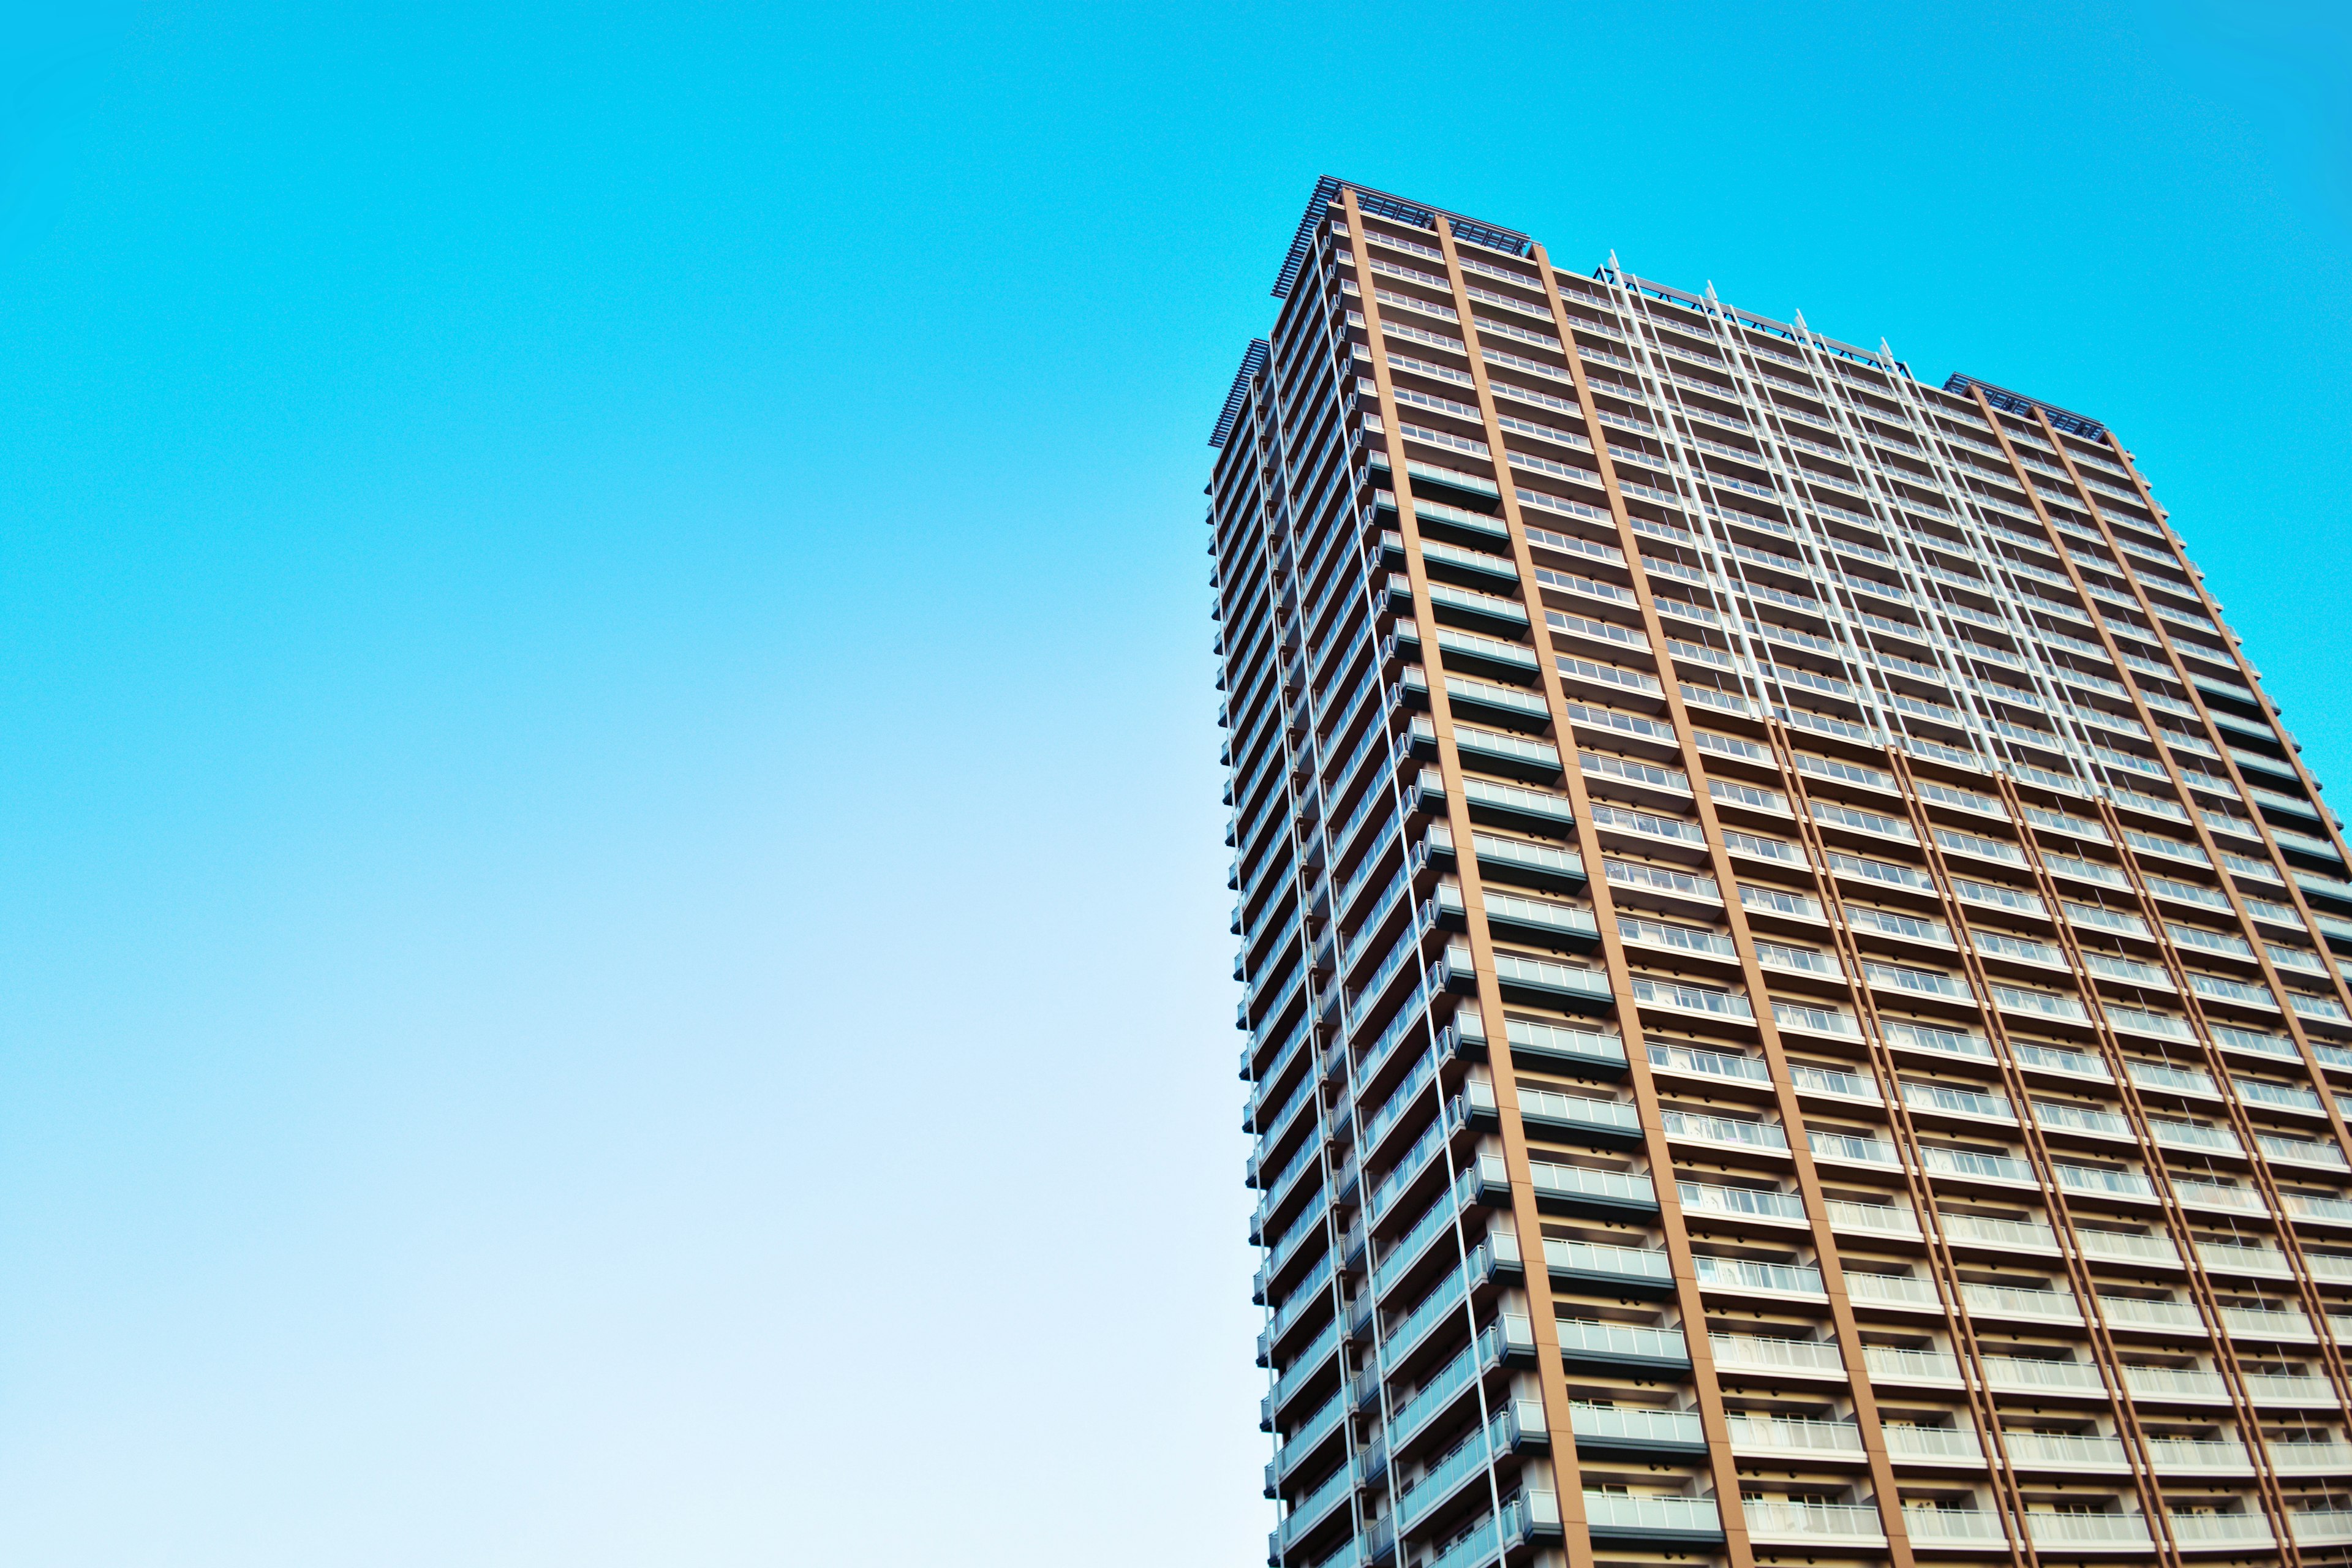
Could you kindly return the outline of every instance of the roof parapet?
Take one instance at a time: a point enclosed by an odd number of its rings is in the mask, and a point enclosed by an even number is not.
[[[1355,190],[1361,209],[1370,214],[1434,231],[1436,216],[1444,216],[1457,238],[1521,257],[1528,255],[1532,244],[1528,236],[1442,209],[1426,206],[1383,192],[1327,175],[1318,179],[1271,294],[1286,300],[1309,254],[1316,227],[1344,188]]]
[[[2058,406],[1956,372],[1944,383],[1943,391],[1964,395],[1972,388],[1981,390],[1990,404],[2013,414],[2029,415],[2037,410],[2047,416],[2053,426],[2093,442],[2106,442],[2105,428],[2097,422]]]
[[[1250,384],[1265,369],[1270,358],[1270,345],[1265,339],[1254,339],[1250,343],[1236,374],[1209,442],[1212,448],[1222,448],[1227,440],[1246,398]]]

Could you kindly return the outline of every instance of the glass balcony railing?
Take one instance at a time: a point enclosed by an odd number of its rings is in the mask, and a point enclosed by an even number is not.
[[[2101,1314],[2111,1325],[2152,1331],[2200,1334],[2204,1333],[2204,1322],[2193,1303],[2168,1300],[2103,1295],[2097,1298]]]
[[[1521,1117],[1527,1123],[1551,1131],[1590,1131],[1622,1139],[1637,1139],[1642,1135],[1638,1110],[1631,1102],[1580,1097],[1523,1084],[1517,1089]]]
[[[1959,1382],[1961,1373],[1957,1358],[1949,1352],[1874,1345],[1864,1347],[1866,1371],[1874,1382],[1916,1384],[1948,1384]]]
[[[1572,1360],[1657,1366],[1688,1366],[1690,1356],[1681,1329],[1616,1323],[1597,1320],[1562,1317],[1555,1321],[1563,1354]]]
[[[1582,1496],[1587,1527],[1594,1534],[1620,1538],[1633,1537],[1720,1540],[1723,1535],[1716,1499],[1675,1496],[1643,1496],[1589,1490]]]
[[[2277,1342],[2313,1342],[2318,1337],[2310,1321],[2300,1309],[2277,1309],[2223,1306],[2220,1309],[2223,1324],[2233,1338]]]
[[[1996,1392],[2025,1394],[2050,1392],[2104,1394],[2106,1388],[2097,1367],[2088,1363],[2051,1358],[1987,1355],[1982,1358],[1988,1382]],[[2137,1369],[2153,1372],[2166,1369]]]
[[[1580,1446],[1705,1450],[1706,1442],[1698,1411],[1618,1405],[1579,1400],[1570,1402],[1570,1423]]]
[[[2025,1516],[2029,1537],[2037,1549],[2074,1547],[2153,1545],[2145,1518],[2136,1513],[2070,1512],[2031,1510]]]
[[[1678,1200],[1685,1212],[1700,1212],[1756,1219],[1803,1222],[1806,1217],[1802,1198],[1795,1193],[1684,1181],[1677,1184]]]
[[[1959,1287],[1960,1300],[1972,1314],[2069,1323],[2083,1322],[2081,1307],[2072,1293],[2042,1289],[1963,1282]]]
[[[1789,1148],[1785,1131],[1776,1124],[1666,1110],[1661,1112],[1664,1129],[1668,1138],[1732,1146],[1742,1146],[1762,1150],[1785,1151]]]
[[[2352,1509],[2323,1509],[2294,1510],[2288,1516],[2292,1536],[2299,1546],[2315,1546],[2352,1542]]]
[[[1843,1376],[1845,1370],[1839,1348],[1833,1341],[1801,1340],[1741,1334],[1710,1333],[1710,1352],[1718,1368],[1741,1371],[1791,1372]]]
[[[1780,1294],[1817,1297],[1826,1295],[1820,1268],[1808,1265],[1792,1265],[1700,1255],[1693,1258],[1696,1279],[1702,1287],[1769,1291]]]
[[[1726,1418],[1729,1437],[1735,1448],[1778,1453],[1803,1453],[1858,1455],[1864,1451],[1858,1426],[1850,1421],[1834,1421],[1749,1413],[1733,1413]]]
[[[1902,1422],[1887,1422],[1882,1428],[1887,1451],[1892,1458],[1933,1462],[1982,1463],[1983,1454],[1975,1432],[1952,1426],[1937,1426]]]
[[[1603,1205],[1653,1211],[1659,1207],[1653,1179],[1645,1173],[1625,1173],[1534,1161],[1530,1165],[1530,1184],[1539,1201],[1548,1196],[1573,1202],[1580,1199]]]
[[[2227,1388],[2218,1373],[2192,1369],[2127,1364],[2121,1370],[2126,1389],[2136,1398],[2168,1400],[2226,1400]]]
[[[2122,1469],[2127,1468],[2127,1458],[2119,1438],[2105,1436],[2014,1430],[2002,1432],[2001,1442],[2012,1464],[2022,1467],[2098,1469]]]
[[[2352,1474],[2352,1443],[2336,1440],[2310,1442],[2268,1441],[2266,1449],[2273,1468],[2284,1474],[2312,1475]]]
[[[2108,1231],[2078,1226],[2074,1234],[2078,1249],[2084,1257],[2105,1261],[2179,1267],[2181,1259],[2168,1237],[2141,1233]]]
[[[2257,1512],[2189,1512],[2168,1511],[2167,1521],[2176,1542],[2183,1545],[2211,1546],[2270,1546],[2275,1544],[2273,1533],[2266,1518]]]
[[[1651,1042],[1646,1047],[1650,1065],[1655,1069],[1766,1085],[1772,1081],[1768,1065],[1759,1058]]]
[[[2336,1398],[2332,1384],[2325,1378],[2308,1374],[2248,1373],[2243,1374],[2249,1396],[2258,1405],[2276,1405],[2301,1407],[2329,1407],[2335,1405]]]
[[[1940,1310],[1942,1303],[1930,1280],[1911,1276],[1848,1269],[1843,1278],[1847,1293],[1853,1301],[1871,1304]]]
[[[1549,1271],[1610,1281],[1657,1286],[1672,1283],[1671,1265],[1664,1251],[1583,1242],[1546,1237],[1543,1247]]]
[[[2031,1164],[2015,1158],[1935,1145],[1922,1145],[1921,1154],[1926,1169],[1935,1173],[2006,1184],[2035,1185],[2037,1179]]]
[[[1906,1505],[1902,1511],[1906,1535],[1916,1544],[1938,1546],[2003,1542],[2008,1539],[1999,1511],[1971,1508]]]
[[[1885,1536],[1878,1509],[1870,1505],[1813,1502],[1790,1500],[1744,1498],[1741,1505],[1750,1538],[1765,1542],[1883,1542]]]
[[[1989,1216],[1947,1212],[1939,1214],[1939,1225],[1947,1236],[1956,1241],[1975,1242],[2009,1250],[2055,1254],[2059,1249],[2056,1235],[2047,1223],[2040,1220],[2021,1221]]]
[[[2246,1449],[2234,1436],[2214,1440],[2156,1437],[2147,1439],[2153,1463],[2160,1474],[2201,1471],[2243,1472],[2252,1468],[2252,1460]]]

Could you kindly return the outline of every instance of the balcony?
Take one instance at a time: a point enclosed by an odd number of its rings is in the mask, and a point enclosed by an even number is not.
[[[2204,1440],[2179,1438],[2149,1438],[2148,1446],[2154,1466],[2159,1476],[2237,1475],[2249,1473],[2252,1461],[2244,1447],[2233,1436],[2219,1440]]]
[[[1360,1461],[1351,1458],[1293,1506],[1269,1538],[1269,1564],[1279,1563],[1285,1555],[1318,1526],[1336,1516],[1351,1495],[1360,1472]]]
[[[1473,847],[1481,876],[1486,879],[1553,890],[1573,891],[1586,887],[1589,879],[1584,862],[1576,852],[1481,833],[1473,833]]]
[[[1583,1242],[1556,1237],[1544,1237],[1543,1247],[1548,1275],[1555,1284],[1573,1289],[1607,1293],[1626,1292],[1653,1295],[1671,1293],[1674,1288],[1670,1263],[1664,1251]]]
[[[2152,1550],[2153,1544],[2145,1518],[2136,1513],[2032,1511],[2025,1515],[2029,1537],[2037,1551],[2062,1550]]]
[[[2305,1475],[2352,1474],[2352,1443],[2331,1440],[2319,1442],[2295,1443],[2271,1440],[2266,1446],[2272,1466],[2281,1474]]]
[[[1567,1363],[1617,1372],[1673,1374],[1687,1372],[1691,1364],[1686,1342],[1680,1328],[1664,1329],[1595,1320],[1562,1317],[1555,1321],[1563,1360]]]
[[[1422,1568],[1485,1568],[1503,1555],[1534,1540],[1558,1539],[1562,1531],[1556,1494],[1531,1490],[1506,1500],[1499,1513],[1486,1520],[1444,1552],[1428,1560]],[[1368,1563],[1384,1560],[1390,1541],[1383,1540],[1378,1551],[1370,1553],[1362,1560]],[[1351,1562],[1339,1568],[1358,1568]]]
[[[1847,1375],[1838,1345],[1832,1341],[1787,1339],[1741,1334],[1710,1333],[1710,1354],[1719,1371],[1766,1373],[1776,1376],[1791,1375],[1843,1380]]]
[[[1553,743],[1458,722],[1454,725],[1454,738],[1466,765],[1544,783],[1560,777],[1559,751]]]
[[[2285,1309],[2245,1308],[2225,1306],[2221,1309],[2223,1324],[2232,1338],[2274,1342],[2315,1342],[2317,1335],[2311,1322],[2300,1308]]]
[[[1530,1183],[1539,1207],[1547,1212],[1582,1212],[1615,1216],[1644,1217],[1656,1215],[1660,1207],[1651,1175],[1645,1173],[1624,1173],[1542,1162],[1530,1162]]]
[[[1531,1131],[1568,1141],[1621,1147],[1639,1147],[1643,1136],[1636,1107],[1631,1102],[1576,1096],[1524,1084],[1517,1090],[1522,1123]]]
[[[1390,1411],[1388,1426],[1391,1449],[1401,1448],[1454,1405],[1461,1394],[1484,1373],[1507,1363],[1520,1363],[1533,1358],[1534,1346],[1529,1321],[1522,1315],[1505,1313],[1440,1370],[1430,1374],[1420,1389]],[[1377,1373],[1368,1369],[1358,1380],[1354,1401],[1358,1410],[1376,1406],[1380,1391]]]
[[[2249,1397],[2258,1405],[2305,1408],[2335,1407],[2337,1400],[2332,1384],[2325,1378],[2304,1374],[2245,1373],[2243,1376]]]
[[[1579,1400],[1570,1404],[1570,1422],[1580,1456],[1587,1454],[1692,1459],[1706,1455],[1706,1442],[1698,1411],[1612,1405]]]
[[[2008,1540],[2000,1513],[1988,1510],[1906,1505],[1902,1511],[1905,1533],[1915,1547],[1973,1547],[1980,1545],[2000,1545]]]
[[[1622,1072],[1628,1064],[1624,1046],[1619,1037],[1535,1020],[1507,1019],[1507,1037],[1513,1059],[1528,1058],[1539,1063],[1566,1068],[1571,1071],[1601,1071],[1612,1075]]]
[[[2145,1400],[2163,1401],[2221,1402],[2228,1400],[2228,1390],[2219,1373],[2191,1369],[2126,1364],[2122,1369],[2124,1385],[2135,1401]]]
[[[1988,1384],[1994,1392],[2032,1395],[2049,1394],[2105,1396],[2107,1391],[2097,1366],[2089,1363],[2046,1358],[1987,1355],[1983,1357]],[[2210,1394],[2197,1397],[2224,1397],[2219,1379],[2214,1377]],[[2170,1369],[2137,1368],[2128,1372],[2165,1373]]]
[[[1843,1273],[1843,1281],[1849,1299],[1857,1304],[1941,1312],[1943,1304],[1930,1280],[1906,1275],[1876,1273],[1850,1268]]]
[[[1847,1234],[1860,1234],[1911,1240],[1924,1239],[1916,1215],[1907,1207],[1890,1205],[1864,1204],[1833,1199],[1825,1201],[1826,1216],[1833,1231]]]
[[[2250,1188],[2175,1175],[2171,1180],[2177,1200],[2185,1207],[2234,1214],[2254,1215],[2266,1214],[2267,1210],[2260,1194]]]
[[[1725,1540],[1716,1500],[1710,1497],[1643,1496],[1588,1490],[1583,1495],[1586,1525],[1593,1542],[1660,1548],[1720,1546]]]
[[[1650,1042],[1646,1047],[1650,1065],[1656,1070],[1760,1085],[1769,1085],[1772,1080],[1768,1064],[1759,1058]]]
[[[1959,1386],[1962,1375],[1957,1358],[1949,1352],[1874,1345],[1864,1346],[1865,1367],[1872,1382],[1927,1386]]]
[[[2176,1543],[2184,1549],[2271,1547],[2277,1543],[2268,1520],[2260,1513],[2168,1512],[2167,1521]]]
[[[1864,1451],[1858,1426],[1853,1422],[1733,1412],[1726,1419],[1733,1449],[1752,1455],[1761,1453],[1782,1457],[1782,1462],[1796,1462],[1794,1455],[1826,1455],[1860,1459]]]
[[[1669,1140],[1706,1143],[1723,1147],[1785,1153],[1789,1147],[1785,1131],[1776,1123],[1698,1114],[1668,1109],[1661,1112],[1664,1131]]]
[[[1902,1163],[1895,1145],[1886,1140],[1832,1131],[1814,1131],[1808,1133],[1809,1150],[1817,1162],[1873,1166],[1889,1170],[1900,1170]]]
[[[1684,1181],[1677,1183],[1677,1198],[1685,1214],[1718,1215],[1741,1219],[1803,1225],[1807,1218],[1801,1195],[1794,1193]]]
[[[2334,1509],[2294,1510],[2288,1515],[2291,1533],[2297,1546],[2317,1546],[2352,1542],[2352,1510]]]
[[[1501,951],[1494,954],[1497,984],[1506,998],[1540,1005],[1573,1008],[1606,1008],[1613,1002],[1606,975],[1601,971],[1555,963]]]
[[[1484,907],[1490,930],[1501,939],[1558,947],[1587,948],[1599,940],[1598,925],[1591,910],[1564,903],[1490,890],[1485,894]]]
[[[1701,1289],[1766,1293],[1776,1296],[1823,1300],[1827,1297],[1820,1270],[1812,1266],[1784,1264],[1701,1255],[1693,1258],[1696,1279]]]
[[[2083,1165],[2053,1162],[2053,1171],[2061,1186],[2071,1192],[2087,1194],[2092,1195],[2154,1201],[2156,1194],[2147,1176],[2137,1171]]]
[[[2140,1266],[2148,1265],[2171,1268],[2181,1268],[2181,1259],[2168,1237],[2133,1232],[2114,1232],[2077,1226],[2075,1236],[2079,1254],[2088,1259]]]
[[[2072,1470],[2124,1470],[2129,1466],[2121,1440],[2114,1436],[2028,1431],[2003,1431],[2000,1443],[2012,1465],[2022,1468]]]
[[[1743,1498],[1742,1507],[1750,1538],[1760,1544],[1781,1544],[1803,1547],[1883,1546],[1885,1540],[1878,1509],[1871,1505],[1804,1502],[1785,1500]]]
[[[2039,1182],[2030,1163],[2011,1157],[1933,1145],[1923,1145],[1921,1151],[1925,1169],[1937,1174],[2007,1185],[2037,1186]]]
[[[1890,1421],[1882,1429],[1889,1458],[1903,1462],[1982,1467],[1985,1458],[1975,1432],[1957,1426],[1937,1426]]]
[[[1941,1211],[1937,1221],[1946,1237],[1957,1245],[1977,1244],[2003,1251],[2056,1254],[2060,1249],[2055,1232],[2042,1220],[2020,1221]]]
[[[2201,1337],[2208,1331],[2195,1305],[2187,1301],[2102,1294],[2096,1299],[2101,1315],[2111,1328]]]
[[[1482,1433],[1475,1433],[1403,1489],[1397,1505],[1399,1530],[1409,1531],[1456,1494],[1466,1482],[1484,1474],[1490,1463],[1503,1455],[1549,1444],[1549,1432],[1538,1399],[1507,1400],[1501,1411]]]
[[[2072,1292],[2041,1289],[1962,1282],[1958,1288],[1960,1298],[1971,1315],[2078,1325],[2084,1321],[2081,1308]]]

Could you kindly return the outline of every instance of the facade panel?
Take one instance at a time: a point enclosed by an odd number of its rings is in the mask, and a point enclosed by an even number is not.
[[[1326,179],[1282,268],[1276,327],[1250,350],[1217,424],[1210,498],[1251,1184],[1274,1564],[1435,1568],[1647,1560],[2341,1562],[2351,1558],[2352,1181],[2339,1085],[2352,1086],[2352,893],[2340,827],[2128,454],[2098,422],[1966,377],[1924,386],[1895,359],[1620,271],[1562,272],[1524,235]]]

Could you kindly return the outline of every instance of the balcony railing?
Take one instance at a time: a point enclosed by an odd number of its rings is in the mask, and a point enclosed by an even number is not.
[[[1784,1500],[1743,1498],[1742,1506],[1749,1535],[1758,1541],[1830,1543],[1884,1542],[1885,1536],[1878,1509],[1871,1505],[1806,1502]]]
[[[2013,1464],[2042,1468],[2121,1469],[2128,1463],[2121,1441],[2114,1436],[2027,1431],[2004,1431],[2000,1436],[2003,1447]]]
[[[2033,1394],[2051,1391],[2104,1394],[2106,1389],[2097,1366],[2088,1363],[2046,1358],[1987,1355],[1982,1358],[1989,1384],[1997,1392]],[[2221,1389],[2218,1378],[2213,1381],[2213,1392],[2218,1395]],[[2128,1369],[2142,1372],[2159,1372],[2169,1369]]]
[[[1949,1352],[1873,1345],[1864,1347],[1866,1371],[1874,1382],[1920,1384],[1958,1383],[1962,1375],[1957,1358]]]
[[[1583,1499],[1587,1526],[1593,1533],[1622,1537],[1710,1538],[1720,1540],[1723,1532],[1716,1500],[1710,1497],[1639,1496],[1587,1490]]]
[[[1902,1512],[1906,1535],[1916,1544],[1940,1546],[2006,1542],[2007,1536],[2000,1513],[1988,1510],[1906,1505]]]
[[[1563,1353],[1584,1360],[1639,1362],[1647,1364],[1689,1364],[1688,1348],[1682,1331],[1586,1319],[1560,1318],[1555,1322]]]
[[[2260,1513],[2195,1513],[2168,1512],[2168,1523],[2176,1542],[2183,1545],[2273,1546],[2275,1538],[2267,1519]]]
[[[1781,1264],[1699,1255],[1693,1258],[1696,1278],[1700,1286],[1758,1290],[1817,1297],[1825,1295],[1821,1270],[1811,1266]]]
[[[2127,1364],[2121,1370],[2126,1389],[2136,1398],[2204,1400],[2223,1400],[2228,1396],[2225,1385],[2220,1374],[2198,1370]]]
[[[1859,1455],[1864,1451],[1859,1428],[1854,1423],[1764,1415],[1735,1413],[1726,1417],[1730,1439],[1735,1447],[1770,1452],[1801,1452]]]
[[[2352,1510],[2337,1509],[2293,1510],[2288,1516],[2292,1536],[2298,1546],[2313,1546],[2352,1542]]]
[[[2149,1450],[2156,1468],[2160,1472],[2213,1471],[2240,1472],[2250,1469],[2252,1462],[2245,1447],[2233,1437],[2218,1440],[2155,1437],[2148,1439]]]
[[[2029,1536],[2036,1548],[2153,1546],[2145,1517],[2135,1513],[2063,1512],[2033,1510],[2025,1515]]]
[[[1975,1432],[1958,1427],[1936,1426],[1891,1422],[1882,1427],[1888,1454],[1895,1458],[1937,1462],[1981,1463],[1984,1456]]]

